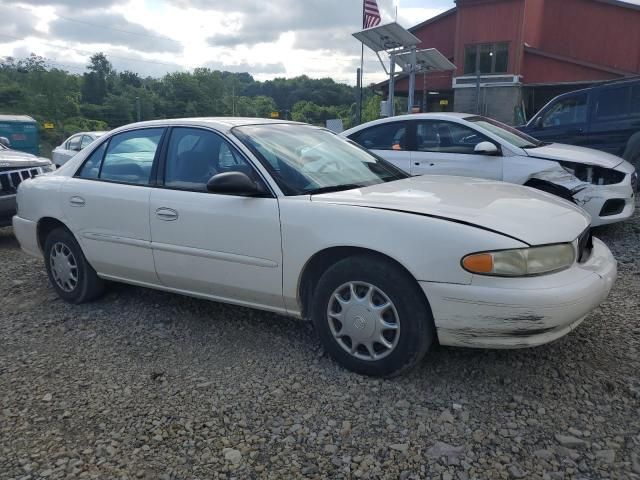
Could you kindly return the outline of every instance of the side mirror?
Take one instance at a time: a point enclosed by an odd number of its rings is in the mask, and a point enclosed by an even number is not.
[[[207,191],[213,193],[234,195],[251,197],[254,196],[262,196],[268,193],[267,189],[260,183],[254,181],[243,172],[233,171],[216,174],[207,182]]]
[[[499,151],[496,145],[490,142],[486,141],[480,143],[475,146],[474,152],[478,154],[491,155],[496,155]]]
[[[11,147],[11,144],[8,138],[4,137],[0,137],[0,144],[1,144],[6,147],[9,148]]]
[[[543,127],[543,120],[542,116],[538,116],[540,117],[537,117],[534,123],[534,127],[537,129],[542,129]]]

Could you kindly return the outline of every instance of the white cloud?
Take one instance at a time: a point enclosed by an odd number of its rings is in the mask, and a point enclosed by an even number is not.
[[[350,34],[360,29],[361,4],[359,0],[317,0],[313,2],[298,0],[186,0],[173,1],[161,0],[93,0],[89,7],[83,0],[20,0],[20,4],[5,10],[19,12],[8,21],[3,20],[0,29],[9,29],[14,38],[0,38],[0,56],[13,54],[17,49],[47,56],[59,63],[72,65],[77,69],[86,64],[91,53],[104,51],[117,69],[133,70],[143,75],[159,76],[169,71],[210,65],[231,70],[245,69],[261,80],[282,76],[307,75],[311,77],[329,77],[340,82],[355,83],[355,70],[360,62],[360,45]],[[437,3],[439,8],[419,8],[414,3],[398,11],[398,20],[404,27],[410,27],[453,6],[453,0],[442,0],[450,4]],[[365,52],[365,83],[378,82],[386,77],[374,53]],[[384,23],[393,20],[393,0],[379,0]]]

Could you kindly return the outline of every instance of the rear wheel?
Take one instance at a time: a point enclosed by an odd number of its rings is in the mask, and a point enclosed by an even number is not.
[[[311,311],[312,320],[322,342],[331,356],[348,369],[361,374],[376,376],[390,376],[397,375],[413,367],[424,357],[435,337],[435,330],[430,309],[416,281],[400,267],[390,261],[363,255],[346,258],[331,266],[321,277],[314,292]]]
[[[104,281],[98,277],[95,271],[87,261],[79,245],[71,233],[63,228],[57,228],[49,233],[46,238],[44,248],[45,265],[49,279],[59,296],[68,302],[78,304],[93,300],[101,295],[104,291]]]

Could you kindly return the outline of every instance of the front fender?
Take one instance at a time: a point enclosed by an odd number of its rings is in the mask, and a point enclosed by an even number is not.
[[[525,243],[509,237],[468,225],[417,214],[355,206],[316,202],[298,198],[280,198],[283,258],[283,294],[287,309],[294,315],[299,314],[298,284],[305,266],[316,253],[335,247],[352,247],[375,251],[398,262],[418,281],[470,284],[472,276],[460,266],[461,258],[470,253],[485,250],[519,248],[528,247]]]

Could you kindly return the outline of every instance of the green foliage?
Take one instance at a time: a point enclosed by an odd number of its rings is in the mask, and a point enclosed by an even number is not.
[[[314,79],[304,76],[289,79],[281,78],[263,82],[256,81],[249,73],[224,72],[200,67],[191,72],[177,72],[168,74],[161,78],[142,77],[131,71],[117,72],[103,53],[97,53],[91,57],[86,73],[79,75],[48,67],[47,60],[34,54],[25,59],[6,58],[0,61],[0,113],[29,114],[41,123],[54,122],[55,130],[41,130],[42,141],[55,145],[71,134],[83,130],[102,130],[116,127],[138,120],[138,108],[142,120],[202,116],[223,116],[270,117],[272,111],[279,111],[281,117],[322,125],[328,119],[341,118],[348,129],[355,117],[356,90],[352,87],[334,82],[331,78]],[[380,100],[367,90],[365,100],[365,120],[376,118]]]

